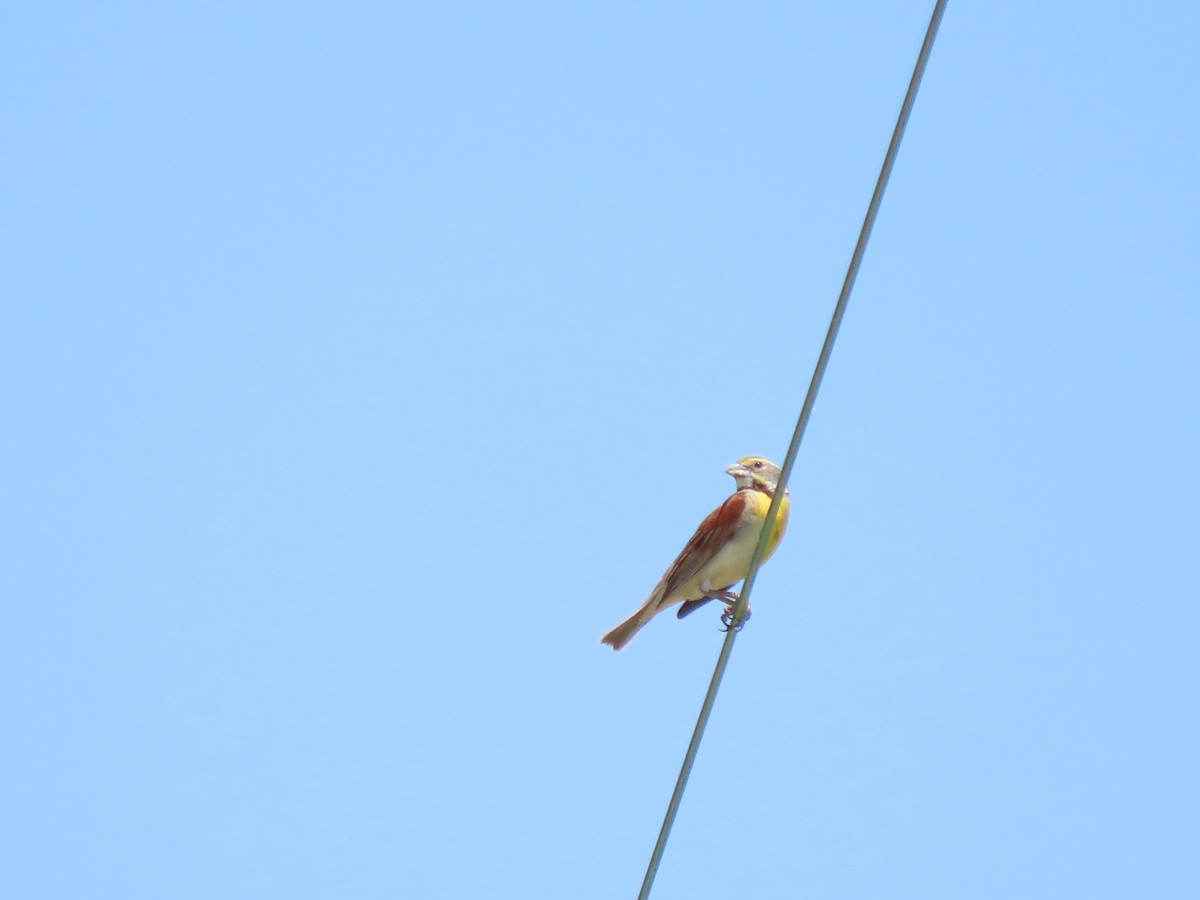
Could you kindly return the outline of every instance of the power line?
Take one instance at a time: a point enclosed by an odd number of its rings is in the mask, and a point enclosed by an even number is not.
[[[780,477],[741,592],[732,614],[732,625],[728,629],[706,694],[637,899],[647,900],[655,878],[721,682],[740,626],[744,621],[749,599],[782,498],[842,321],[912,109],[944,11],[947,0],[936,0],[922,45],[875,185],[843,283],[781,470]]]

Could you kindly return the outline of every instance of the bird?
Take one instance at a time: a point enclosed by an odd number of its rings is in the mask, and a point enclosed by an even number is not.
[[[619,651],[658,613],[678,603],[683,603],[676,616],[681,619],[714,598],[730,604],[723,619],[727,624],[739,595],[730,588],[748,575],[750,563],[780,477],[780,468],[763,457],[749,456],[737,460],[724,470],[735,479],[736,491],[706,517],[642,605],[628,618],[603,636],[601,642]],[[788,520],[789,498],[786,488],[761,562],[770,558],[783,537]]]

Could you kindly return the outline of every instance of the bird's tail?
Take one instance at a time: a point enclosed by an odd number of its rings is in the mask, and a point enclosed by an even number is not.
[[[601,642],[612,647],[614,651],[622,649],[653,616],[650,599],[644,605],[634,612],[631,616],[611,630],[601,638]]]

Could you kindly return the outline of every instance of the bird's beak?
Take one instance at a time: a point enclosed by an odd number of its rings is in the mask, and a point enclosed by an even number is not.
[[[741,475],[746,475],[750,473],[739,463],[735,462],[725,469],[726,473],[736,478]]]

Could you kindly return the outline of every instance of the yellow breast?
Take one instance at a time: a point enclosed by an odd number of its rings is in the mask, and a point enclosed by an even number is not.
[[[760,491],[748,491],[747,503],[743,515],[743,521],[752,538],[752,544],[757,541],[769,509],[772,497]],[[765,562],[771,557],[778,546],[786,530],[790,506],[790,499],[785,492],[767,543],[762,561]]]

